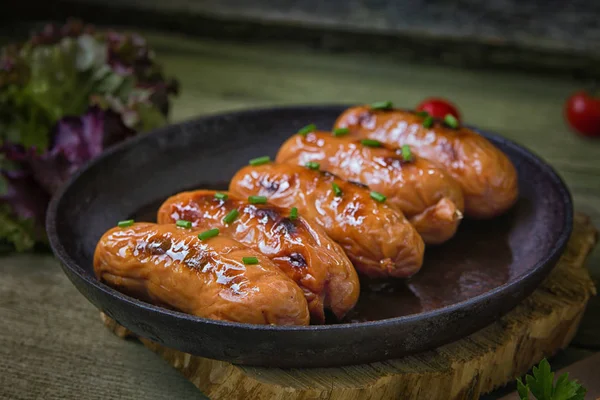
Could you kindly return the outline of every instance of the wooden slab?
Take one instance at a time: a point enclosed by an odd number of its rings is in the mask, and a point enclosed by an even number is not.
[[[493,324],[466,338],[431,351],[395,360],[341,368],[289,369],[246,367],[190,355],[161,346],[143,338],[138,338],[146,347],[159,354],[211,399],[282,399],[323,399],[338,400],[369,399],[377,400],[416,399],[442,400],[474,399],[513,380],[524,373],[545,356],[550,356],[568,345],[575,334],[589,298],[597,292],[587,269],[583,266],[587,256],[597,242],[597,232],[586,215],[576,214],[573,234],[564,254],[551,274],[535,292],[510,313]],[[132,336],[131,332],[102,314],[103,322],[119,337]]]

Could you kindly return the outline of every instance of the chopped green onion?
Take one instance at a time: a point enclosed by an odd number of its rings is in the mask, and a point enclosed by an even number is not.
[[[190,229],[192,227],[192,223],[190,221],[184,220],[177,220],[176,222],[176,226],[186,228],[186,229]]]
[[[459,124],[458,119],[457,121],[456,117],[451,114],[446,114],[444,118],[444,120],[445,124],[454,129],[458,128]]]
[[[302,128],[298,131],[298,134],[305,136],[312,132],[316,130],[316,128],[315,124],[310,124]]]
[[[393,107],[393,103],[390,101],[379,101],[381,102],[376,102],[371,104],[370,107],[373,110],[385,110],[390,109]]]
[[[370,197],[379,202],[385,202],[387,198],[382,194],[378,192],[372,191],[370,193]]]
[[[132,219],[128,220],[126,220],[120,221],[118,222],[117,226],[121,228],[129,227],[133,225],[135,221]]]
[[[256,257],[243,257],[242,259],[243,263],[247,265],[251,265],[258,264],[259,262],[258,258]]]
[[[333,130],[333,136],[338,137],[343,136],[348,134],[350,130],[346,127],[342,128],[337,128]]]
[[[239,213],[237,209],[233,209],[223,218],[223,222],[227,224],[230,224],[236,220],[239,215]]]
[[[426,111],[418,111],[420,112],[416,112],[416,114],[417,116],[422,117],[424,118],[429,116],[429,113]]]
[[[361,139],[361,144],[370,147],[379,147],[383,144],[380,141],[372,139],[363,139],[362,141]]]
[[[337,195],[338,197],[342,195],[342,191],[338,184],[334,183],[332,183],[332,187],[336,197]]]
[[[215,193],[214,197],[217,199],[224,201],[228,199],[228,194],[224,193],[216,192],[218,193]]]
[[[249,164],[253,166],[257,166],[269,163],[271,160],[269,156],[264,156],[256,158],[250,160],[249,163]]]
[[[248,199],[249,203],[254,204],[265,204],[267,201],[267,197],[263,196],[249,196]]]
[[[320,163],[312,161],[305,163],[305,165],[306,167],[313,170],[319,170],[320,168]]]
[[[412,161],[412,153],[409,145],[403,145],[401,148],[402,156],[404,160],[405,161],[409,162]]]
[[[433,117],[429,116],[427,116],[424,120],[422,124],[422,126],[426,128],[430,128],[433,124],[434,120]]]
[[[298,217],[298,209],[295,207],[293,207],[290,212],[289,220],[296,220]]]
[[[216,236],[219,234],[219,230],[218,228],[214,228],[203,232],[198,235],[198,238],[201,240],[205,240]]]

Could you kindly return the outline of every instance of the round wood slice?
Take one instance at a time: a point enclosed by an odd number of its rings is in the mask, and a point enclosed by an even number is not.
[[[575,334],[589,298],[595,294],[595,287],[583,263],[597,241],[597,233],[587,216],[576,214],[573,234],[566,250],[556,267],[542,285],[519,306],[493,324],[466,338],[431,351],[395,360],[340,368],[288,369],[244,367],[191,355],[163,347],[143,338],[138,338],[146,347],[159,354],[181,372],[211,399],[275,400],[314,399],[346,400],[361,399],[385,400],[410,399],[448,400],[459,399],[474,399],[512,381],[526,372],[543,357],[550,356],[568,345]],[[103,322],[120,337],[134,336],[128,330],[102,314]]]

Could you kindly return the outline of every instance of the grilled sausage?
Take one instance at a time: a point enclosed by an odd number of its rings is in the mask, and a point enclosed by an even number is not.
[[[318,162],[321,168],[348,180],[360,182],[369,186],[373,190],[386,196],[390,204],[400,209],[417,230],[427,244],[437,244],[447,241],[455,234],[464,210],[464,201],[462,191],[458,184],[444,169],[429,161],[414,155],[406,162],[400,152],[382,145],[378,147],[371,147],[351,138],[335,137],[330,133],[322,132],[314,132],[307,135],[294,135],[280,147],[276,161],[304,165],[310,162]]]
[[[177,227],[173,224],[159,225],[148,223],[138,223],[126,228],[114,228],[105,233],[96,247],[94,258],[94,271],[98,278],[119,291],[160,306],[207,318],[253,324],[304,325],[309,324],[309,314],[306,300],[300,288],[266,257],[232,239],[222,235],[205,240],[198,239],[198,231]],[[259,263],[251,265],[244,264],[243,257],[256,257]]]
[[[518,179],[516,170],[507,156],[481,135],[465,127],[454,129],[437,120],[428,128],[424,128],[424,118],[413,112],[400,110],[373,110],[366,106],[349,108],[339,116],[335,124],[335,128],[349,128],[350,134],[355,137],[375,139],[393,146],[409,145],[414,153],[440,164],[455,178],[462,187],[465,199],[465,215],[475,218],[490,218],[505,212],[516,202],[518,195]]]
[[[422,239],[401,212],[371,198],[368,190],[361,185],[345,181],[329,173],[322,172],[291,164],[267,164],[259,166],[248,166],[240,170],[230,182],[230,191],[240,196],[259,195],[267,197],[270,203],[283,207],[297,207],[300,214],[319,223],[330,237],[341,245],[359,273],[369,277],[407,277],[416,273],[422,265],[424,246]]]
[[[250,204],[246,201],[224,193],[227,197],[215,198],[216,191],[206,190],[199,190],[177,194],[166,200],[158,211],[157,223],[174,223],[178,220],[190,221],[194,228],[204,230],[217,227],[221,232],[263,254],[298,284],[303,291],[308,302],[312,323],[325,323],[324,307],[330,309],[337,318],[341,320],[347,312],[353,308],[359,297],[359,282],[355,269],[339,245],[327,236],[321,227],[299,216],[293,220],[289,218],[290,210],[281,208],[268,204]],[[236,213],[240,214],[228,223],[223,219]]]

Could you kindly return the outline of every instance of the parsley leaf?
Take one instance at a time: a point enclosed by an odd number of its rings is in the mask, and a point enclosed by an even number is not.
[[[550,365],[546,359],[543,359],[538,366],[533,366],[533,376],[527,374],[526,379],[527,385],[534,396],[539,400],[551,400],[552,398],[554,374],[551,370]]]
[[[529,375],[525,377],[526,385],[521,379],[517,379],[517,391],[521,400],[530,400],[530,392],[536,400],[583,400],[587,391],[581,384],[574,380],[570,381],[568,373],[561,375],[554,385],[554,374],[551,370],[550,365],[546,359],[540,362],[538,366],[533,368],[533,376]]]
[[[521,380],[522,379],[517,379],[517,389],[519,396],[521,400],[529,400],[529,389],[526,385],[525,386]]]
[[[577,399],[576,395],[578,390],[581,386],[577,382],[573,381],[569,381],[569,374],[565,373],[558,378],[554,391],[553,396],[553,400],[566,400]]]

